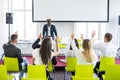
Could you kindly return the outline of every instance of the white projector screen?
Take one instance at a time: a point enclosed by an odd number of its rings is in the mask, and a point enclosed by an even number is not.
[[[46,21],[46,19],[50,18],[54,22],[108,22],[109,20],[109,0],[33,0],[33,5],[32,14],[33,22],[42,22]]]

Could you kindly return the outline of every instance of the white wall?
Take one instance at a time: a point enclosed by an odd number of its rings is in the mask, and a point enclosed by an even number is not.
[[[117,40],[120,40],[120,34],[119,36],[120,32],[120,25],[118,25],[118,17],[120,14],[120,0],[110,0],[110,19],[108,24],[107,22],[107,27],[106,32],[111,32],[113,34],[113,38],[112,42],[119,46],[120,46],[120,43],[118,43],[119,41]],[[118,35],[118,33],[119,33],[119,34]]]
[[[120,38],[120,25],[118,25],[118,17],[120,14],[120,0],[110,0],[110,4],[109,15],[109,22],[104,24],[99,25],[99,38],[97,39],[103,40],[103,37],[105,32],[109,32],[113,34],[113,37],[112,42],[118,46],[120,46],[120,40],[119,42]],[[60,22],[62,23],[53,23],[55,24],[58,31],[59,36],[61,37],[65,36],[66,37],[70,36],[70,35],[74,30],[74,23],[64,23]],[[45,23],[40,24],[42,23],[40,23],[38,26],[38,32],[42,32],[42,28]],[[105,29],[106,27],[106,30],[103,31],[103,27]]]
[[[57,23],[59,22],[53,22],[55,23],[51,23],[55,25],[58,33],[59,38],[60,37],[69,37],[72,32],[74,32],[74,24],[72,23],[67,23],[63,22]],[[47,23],[38,23],[37,28],[38,30],[37,32],[39,35],[40,31],[42,34],[43,29],[43,25]]]
[[[110,0],[110,18],[109,23],[106,23],[107,28],[106,31],[107,32],[111,32],[113,35],[114,36],[112,42],[119,46],[120,46],[120,42],[118,40],[120,40],[120,34],[119,36],[120,32],[120,25],[118,25],[118,17],[120,14],[120,0]],[[8,13],[7,2],[9,0],[0,0],[0,53],[4,52],[3,51],[2,46],[4,42],[5,44],[8,40],[8,26],[5,22],[5,17],[7,11]],[[58,35],[61,37],[69,37],[70,35],[74,30],[74,23],[64,23],[60,22],[62,23],[54,23],[52,24],[56,25],[57,31],[58,31]],[[38,26],[38,29],[37,33],[42,32],[43,25],[46,23],[38,23],[37,28]],[[99,35],[101,35],[100,33],[102,33],[102,29],[101,31],[100,29]],[[117,43],[119,42],[119,44]]]
[[[7,3],[7,0],[0,0],[0,54],[4,52],[3,51],[2,47],[3,43],[6,43],[8,39],[8,26],[5,22],[5,17],[6,19],[5,15],[6,17],[7,5],[6,7]]]

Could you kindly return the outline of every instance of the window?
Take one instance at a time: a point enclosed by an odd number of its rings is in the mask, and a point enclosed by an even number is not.
[[[88,23],[88,38],[92,38],[92,33],[95,33],[95,37],[94,38],[98,39],[98,23]]]
[[[8,7],[10,7],[10,10],[13,14],[13,25],[11,26],[12,32],[13,33],[17,31],[18,31],[19,36],[19,40],[25,40],[23,39],[30,40],[35,39],[36,38],[36,34],[37,30],[36,32],[37,28],[36,30],[37,26],[36,28],[36,23],[33,23],[32,20],[32,0],[10,0],[9,3],[9,5],[12,5]]]
[[[74,31],[77,38],[80,38],[80,35],[83,34],[84,38],[88,38],[91,39],[92,32],[96,33],[95,38],[98,39],[98,23],[75,23],[75,27]]]

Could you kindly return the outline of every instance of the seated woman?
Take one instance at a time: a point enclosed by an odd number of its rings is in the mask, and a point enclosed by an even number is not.
[[[42,47],[40,46],[42,45],[38,43],[41,41],[42,41],[42,34],[40,33],[38,37],[34,43],[32,45],[33,50],[34,49]],[[56,56],[53,56],[52,60],[52,64],[55,65],[57,64]],[[56,45],[52,44],[53,45],[55,46]],[[53,48],[52,51],[54,51]],[[55,42],[54,41],[54,43],[55,43]]]
[[[45,64],[47,66],[50,61],[51,61],[53,56],[57,56],[58,54],[59,49],[58,46],[58,40],[57,36],[55,41],[56,43],[56,51],[53,52],[52,49],[52,43],[50,38],[48,37],[47,37],[43,39],[42,42],[42,43],[40,48],[35,48],[37,49],[33,50],[32,57],[33,55],[32,60],[33,64],[37,65],[41,64]],[[49,76],[48,70],[47,72],[47,76]],[[42,39],[42,38],[41,37],[41,39]]]
[[[89,39],[83,39],[82,45],[82,49],[79,49],[75,46],[74,35],[72,35],[71,38],[72,39],[71,42],[72,49],[75,51],[75,55],[78,60],[78,64],[85,64],[90,63],[94,65],[95,67],[95,65],[98,60],[98,58],[96,54],[94,53],[91,43]]]

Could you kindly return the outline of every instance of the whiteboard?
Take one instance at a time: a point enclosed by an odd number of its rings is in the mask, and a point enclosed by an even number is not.
[[[108,22],[109,20],[109,0],[33,0],[32,11],[32,16],[33,22],[42,22],[47,21],[45,20],[49,18],[52,19],[52,21],[57,22]]]

